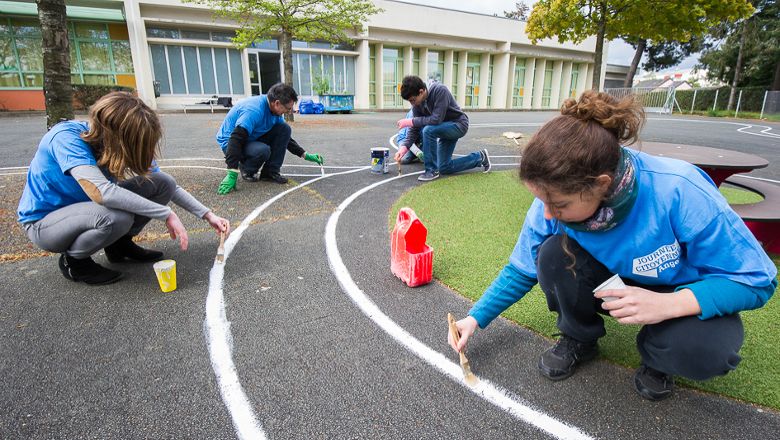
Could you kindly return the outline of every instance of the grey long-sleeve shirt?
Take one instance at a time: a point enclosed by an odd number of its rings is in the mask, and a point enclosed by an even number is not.
[[[141,196],[123,188],[108,180],[97,166],[89,165],[81,165],[70,169],[70,175],[77,180],[86,180],[92,183],[101,194],[103,206],[114,209],[119,209],[166,222],[171,210],[169,207],[153,202]],[[189,193],[177,185],[176,189],[172,198],[172,202],[198,217],[203,218],[210,210],[198,201]]]
[[[426,85],[428,94],[426,99],[418,105],[412,105],[413,117],[413,126],[409,128],[407,135],[403,142],[403,146],[408,148],[417,141],[421,130],[424,126],[439,125],[444,122],[454,122],[464,134],[468,132],[469,122],[468,117],[459,107],[449,90],[443,85],[437,82],[428,82]]]

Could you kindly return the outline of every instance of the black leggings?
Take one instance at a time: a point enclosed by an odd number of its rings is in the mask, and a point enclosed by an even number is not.
[[[737,367],[742,358],[738,353],[744,340],[744,330],[739,313],[701,320],[696,315],[672,319],[655,324],[644,325],[637,336],[637,348],[642,358],[650,367],[668,374],[677,375],[699,381],[726,374]],[[570,237],[566,238],[568,250],[575,256],[576,265],[570,270],[572,259],[564,250],[562,244],[564,238],[561,234],[549,237],[538,249],[537,258],[538,282],[546,297],[549,310],[558,313],[557,327],[564,334],[585,343],[594,342],[606,334],[603,319],[600,314],[609,314],[601,307],[603,301],[594,297],[593,290],[613,275],[608,269]],[[666,293],[674,291],[674,286],[644,286],[625,279],[626,284],[634,285],[658,292]]]

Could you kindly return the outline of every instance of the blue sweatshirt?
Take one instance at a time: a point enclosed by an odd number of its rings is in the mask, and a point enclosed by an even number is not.
[[[729,206],[709,177],[700,169],[684,161],[655,157],[630,149],[637,172],[638,197],[628,217],[612,229],[604,232],[588,232],[576,231],[544,218],[544,203],[536,199],[527,213],[521,234],[505,268],[469,313],[483,328],[503,311],[526,294],[537,282],[535,259],[538,247],[550,235],[565,233],[614,273],[643,285],[669,285],[692,289],[702,310],[701,319],[762,307],[773,294],[777,284],[777,269],[745,224]]]

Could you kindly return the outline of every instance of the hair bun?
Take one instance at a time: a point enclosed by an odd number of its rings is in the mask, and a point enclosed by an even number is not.
[[[637,140],[638,134],[644,122],[644,111],[640,103],[636,102],[632,94],[620,100],[607,93],[594,90],[586,90],[580,97],[578,101],[571,98],[565,100],[561,109],[561,114],[573,117],[584,123],[592,122],[598,124],[610,132],[622,143],[630,140],[629,144]]]

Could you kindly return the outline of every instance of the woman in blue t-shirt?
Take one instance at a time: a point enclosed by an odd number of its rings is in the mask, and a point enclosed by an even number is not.
[[[483,328],[508,307],[522,298],[537,282],[546,296],[548,308],[558,314],[557,326],[562,335],[554,346],[540,355],[538,370],[552,381],[570,377],[578,364],[595,358],[598,352],[597,340],[606,334],[601,314],[609,314],[623,324],[642,324],[636,343],[642,362],[631,381],[636,391],[647,400],[660,400],[673,394],[674,374],[694,380],[704,380],[733,371],[742,359],[738,352],[745,338],[739,311],[761,308],[776,290],[776,267],[703,170],[682,161],[652,156],[620,146],[635,142],[646,118],[642,107],[630,97],[619,101],[606,93],[586,91],[578,101],[566,99],[560,115],[543,126],[524,149],[519,178],[536,198],[525,218],[521,234],[508,263],[465,318],[456,323],[462,337],[456,346],[450,333],[449,342],[454,349],[462,349],[477,327]],[[617,273],[629,287],[621,290],[593,290]]]
[[[164,221],[172,239],[179,237],[182,248],[186,250],[188,241],[186,230],[177,216],[167,205],[171,201],[206,221],[218,232],[229,230],[229,221],[216,215],[176,184],[172,177],[160,171],[156,164],[162,132],[162,126],[155,112],[140,99],[128,93],[112,92],[97,101],[90,109],[89,121],[65,121],[54,126],[43,138],[30,165],[25,188],[18,207],[18,217],[31,241],[42,250],[60,253],[59,268],[67,279],[90,285],[109,284],[121,279],[121,272],[105,268],[92,260],[91,255],[103,248],[109,262],[131,261],[152,262],[163,258],[163,252],[144,249],[133,242],[132,238],[139,233],[152,218]]]

